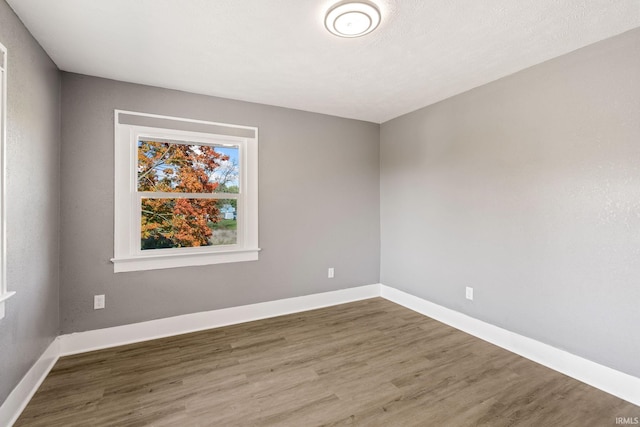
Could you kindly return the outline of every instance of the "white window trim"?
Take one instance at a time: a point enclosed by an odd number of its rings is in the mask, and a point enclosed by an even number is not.
[[[1,91],[0,100],[0,319],[4,318],[5,314],[5,302],[16,293],[8,291],[6,277],[6,173],[6,136],[7,132],[6,127],[7,95],[7,50],[4,45],[0,44],[1,59],[0,62],[0,93]]]
[[[120,110],[115,110],[115,184],[114,239],[114,272],[124,272],[258,260],[258,175],[257,128]],[[169,249],[140,250],[140,211],[138,207],[144,193],[137,192],[137,141],[141,135],[157,138],[184,140],[208,144],[233,144],[240,148],[239,162],[241,167],[240,186],[240,193],[219,193],[219,199],[237,199],[239,208],[238,217],[238,243],[232,245]],[[173,129],[169,127],[154,127],[120,123],[120,114],[166,120],[172,122],[189,123],[214,126],[218,129],[246,129],[253,132],[254,138]],[[166,193],[166,197],[182,197],[182,193]]]

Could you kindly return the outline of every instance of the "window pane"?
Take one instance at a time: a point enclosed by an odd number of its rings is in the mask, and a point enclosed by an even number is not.
[[[141,250],[168,248],[193,247],[237,244],[237,200],[233,199],[158,198],[143,198],[141,202]]]
[[[239,193],[239,148],[235,146],[217,146],[182,143],[164,140],[154,140],[146,138],[140,138],[138,142],[138,191],[194,193],[211,193],[218,192]]]

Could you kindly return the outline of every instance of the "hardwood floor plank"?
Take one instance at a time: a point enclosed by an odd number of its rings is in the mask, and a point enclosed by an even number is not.
[[[16,427],[125,426],[344,426],[348,425],[375,426],[614,426],[616,417],[640,417],[640,408],[502,349],[380,298],[342,305],[61,358],[16,423]]]

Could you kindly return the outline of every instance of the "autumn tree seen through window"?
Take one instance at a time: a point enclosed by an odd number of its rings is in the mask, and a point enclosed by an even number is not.
[[[189,142],[140,138],[138,142],[137,159],[137,191],[142,193],[141,206],[141,250],[236,244],[237,240],[237,221],[238,207],[236,195],[239,191],[239,169],[238,164],[239,150],[237,146],[225,146],[198,144]]]

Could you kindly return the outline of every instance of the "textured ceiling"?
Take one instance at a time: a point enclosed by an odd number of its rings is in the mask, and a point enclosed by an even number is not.
[[[323,26],[324,11],[336,1],[316,0],[7,0],[11,6],[61,70],[120,80],[377,122],[382,122],[595,42],[640,26],[640,0],[377,0],[384,18],[378,30],[362,38],[342,39],[329,34]]]

